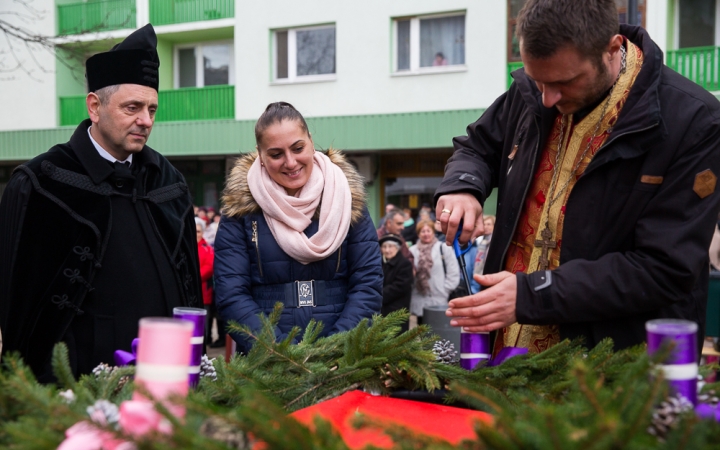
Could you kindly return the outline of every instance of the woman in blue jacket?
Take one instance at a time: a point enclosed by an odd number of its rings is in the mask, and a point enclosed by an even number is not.
[[[276,338],[282,340],[295,325],[303,331],[311,319],[323,322],[323,336],[353,329],[361,320],[380,312],[382,301],[382,267],[376,232],[366,207],[363,181],[351,164],[338,151],[316,152],[305,119],[291,104],[280,102],[270,104],[254,126],[258,152],[240,157],[229,176],[223,196],[223,216],[215,240],[215,276],[216,302],[223,319],[243,324],[256,331],[261,327],[259,313],[268,314],[279,301],[285,306],[275,330]],[[239,350],[246,353],[254,344],[247,337],[234,334]]]

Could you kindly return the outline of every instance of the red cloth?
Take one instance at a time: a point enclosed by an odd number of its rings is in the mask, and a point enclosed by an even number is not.
[[[352,425],[354,417],[359,413],[387,424],[394,423],[405,427],[419,434],[423,434],[443,439],[453,444],[458,444],[461,440],[477,438],[474,428],[477,421],[492,423],[492,416],[483,412],[427,403],[375,396],[356,390],[344,394],[338,397],[295,412],[290,415],[302,423],[312,427],[314,415],[319,415],[332,423],[342,436],[346,444],[353,449],[362,448],[370,444],[382,448],[392,448],[393,441],[381,431],[376,429],[355,430]]]
[[[199,264],[200,268],[200,275],[202,284],[203,304],[208,305],[212,303],[212,299],[213,289],[208,285],[213,276],[214,252],[213,248],[207,244],[205,240],[201,239],[198,243]]]

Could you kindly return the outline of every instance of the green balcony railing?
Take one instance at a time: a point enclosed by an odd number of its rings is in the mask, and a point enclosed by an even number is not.
[[[156,25],[160,25],[230,18],[234,17],[234,0],[150,0],[150,22]]]
[[[523,65],[522,61],[517,61],[519,62],[509,62],[507,65],[507,87],[509,88],[512,83],[513,83],[513,79],[511,75],[512,72],[522,67],[523,67]]]
[[[720,47],[708,46],[702,47],[686,48],[668,51],[666,55],[666,64],[673,69],[709,91],[715,91],[720,90]]]
[[[199,88],[184,88],[159,92],[159,106],[156,118],[157,121],[213,120],[218,119],[231,119],[235,117],[235,99],[234,86],[222,85]]]
[[[200,88],[185,88],[174,90],[160,91],[158,100],[159,106],[156,118],[156,122],[205,120],[231,119],[235,117],[234,86],[223,85]],[[60,125],[76,125],[88,117],[85,101],[85,96],[60,97]]]
[[[136,27],[136,0],[98,0],[87,2],[61,5],[57,5],[58,25],[58,35],[68,35]]]

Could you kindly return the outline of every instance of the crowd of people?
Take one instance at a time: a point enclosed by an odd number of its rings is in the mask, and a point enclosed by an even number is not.
[[[221,216],[217,213],[213,207],[202,207],[194,206],[196,231],[203,305],[207,312],[206,319],[205,344],[213,348],[225,347],[226,339],[226,323],[218,313],[215,301],[214,278],[214,242]],[[213,328],[217,333],[218,338],[214,339]]]
[[[74,376],[91,373],[98,364],[112,361],[115,350],[130,351],[141,317],[171,316],[174,306],[208,308],[207,341],[215,319],[222,344],[223,319],[245,326],[246,334],[231,333],[240,353],[248,352],[267,315],[280,303],[285,306],[274,328],[276,339],[297,343],[313,319],[322,326],[320,337],[348,331],[375,314],[407,307],[421,323],[426,308],[447,308],[450,324],[470,332],[496,332],[494,353],[505,347],[523,347],[536,354],[567,338],[582,338],[589,348],[610,337],[618,350],[645,342],[645,322],[658,318],[686,319],[698,323],[698,344],[703,339],[709,275],[708,250],[720,207],[717,179],[720,169],[720,104],[713,95],[664,66],[662,52],[643,28],[619,24],[613,0],[528,0],[517,17],[517,35],[524,68],[513,72],[513,84],[453,144],[455,148],[433,200],[417,212],[388,205],[382,223],[374,226],[367,208],[364,180],[340,151],[316,151],[310,128],[298,110],[286,102],[270,103],[255,124],[256,151],[240,156],[228,177],[220,211],[193,207],[186,181],[167,159],[147,145],[158,107],[158,39],[148,23],[108,51],[91,56],[86,63],[88,117],[68,140],[16,168],[3,193],[0,209],[0,317],[5,351],[19,352],[41,382],[53,382],[51,359],[54,344],[65,342]],[[471,245],[462,262],[468,272],[462,274],[451,244],[456,237],[461,245]],[[493,191],[497,191],[497,219],[484,215],[483,206]],[[471,277],[470,292],[463,291],[463,276]]]
[[[495,216],[485,216],[485,233],[472,241],[463,257],[465,263],[467,279],[470,283],[472,292],[468,293],[453,248],[445,243],[445,236],[442,232],[429,204],[423,204],[415,218],[412,208],[399,208],[389,202],[385,208],[386,215],[380,220],[377,232],[383,258],[384,285],[383,292],[383,314],[403,308],[411,311],[410,326],[421,323],[425,308],[446,308],[450,299],[463,296],[480,291],[480,286],[474,278],[474,274],[482,274],[495,222]]]

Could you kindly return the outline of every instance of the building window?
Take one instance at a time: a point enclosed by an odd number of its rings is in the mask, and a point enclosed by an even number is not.
[[[456,69],[465,65],[465,14],[449,14],[395,19],[395,56],[394,73],[412,73],[433,72]]]
[[[317,81],[330,80],[335,79],[336,69],[336,25],[280,30],[274,31],[274,51],[275,71],[273,79],[277,82]]]
[[[507,0],[508,22],[507,30],[508,34],[507,38],[508,62],[517,62],[521,61],[519,46],[516,36],[516,22],[518,14],[528,0]],[[618,13],[618,18],[620,23],[628,23],[627,9],[628,5],[628,0],[615,0]],[[637,0],[637,9],[639,22],[644,28],[645,24],[645,0]]]
[[[176,88],[213,86],[214,85],[234,85],[233,45],[228,42],[214,42],[210,43],[176,46],[175,51],[175,78],[174,83]]]
[[[678,34],[676,43],[678,48],[687,48],[707,46],[715,46],[717,41],[716,38],[716,26],[719,6],[715,0],[681,0],[676,4],[679,10],[675,16],[678,17]]]

